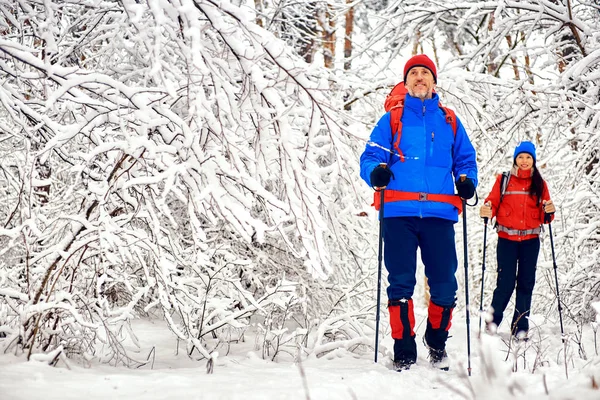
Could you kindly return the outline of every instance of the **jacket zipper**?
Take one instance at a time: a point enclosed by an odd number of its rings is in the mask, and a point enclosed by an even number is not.
[[[431,135],[431,142],[430,149],[429,153],[430,157],[433,157],[434,138],[434,133],[432,130]]]

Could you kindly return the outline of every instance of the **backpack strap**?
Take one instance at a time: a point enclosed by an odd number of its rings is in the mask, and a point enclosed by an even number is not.
[[[402,133],[402,123],[401,119],[403,114],[404,104],[404,97],[398,101],[398,104],[390,109],[390,122],[393,140],[392,141],[393,148],[396,150],[400,158],[401,162],[405,162],[405,156],[400,148],[400,144]]]
[[[451,109],[440,105],[440,107],[444,113],[446,118],[446,122],[450,125],[451,125],[454,135],[455,136],[456,136],[457,130],[457,120],[455,112]]]
[[[500,193],[501,193],[499,202],[498,207],[502,201],[510,179],[510,171],[506,171],[502,173],[502,176],[500,186]]]
[[[502,201],[510,179],[510,171],[503,171],[502,174],[500,184],[500,197],[496,210],[499,210],[500,205]],[[494,229],[498,227],[497,219],[494,225]]]

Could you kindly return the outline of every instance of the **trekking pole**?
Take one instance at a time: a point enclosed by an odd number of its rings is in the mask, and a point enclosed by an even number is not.
[[[486,252],[487,230],[488,222],[488,218],[484,217],[484,229],[483,252],[482,268],[481,287],[480,301],[479,330],[479,337],[481,337],[482,316],[483,312],[484,287],[485,266]]]
[[[469,292],[468,290],[469,286],[468,281],[468,261],[467,238],[467,227],[466,206],[467,208],[466,199],[461,198],[462,202],[463,212],[463,231],[464,257],[465,279],[465,287],[466,309],[467,340],[467,347],[468,369],[468,375],[471,376],[471,366],[470,355],[471,351],[470,346],[470,323],[469,300]],[[460,175],[461,182],[466,179],[466,175]]]
[[[545,213],[545,220],[548,224],[551,246],[555,279],[557,300],[558,302],[558,308],[560,324],[562,342],[565,343],[562,315],[562,309],[559,292],[559,285],[557,271],[557,267],[555,253],[553,238],[551,220],[551,214]]]
[[[378,337],[379,333],[380,313],[381,289],[382,261],[383,234],[384,212],[384,195],[385,189],[381,188],[380,191],[380,198],[379,221],[379,232],[378,255],[378,265],[377,288],[376,322],[375,341],[375,349],[374,362],[377,363],[378,355]]]

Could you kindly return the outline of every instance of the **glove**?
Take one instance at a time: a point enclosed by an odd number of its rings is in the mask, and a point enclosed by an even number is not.
[[[455,185],[459,196],[460,197],[464,199],[469,199],[473,197],[475,193],[475,188],[473,182],[470,178],[467,178],[463,181],[457,181]]]
[[[391,171],[387,167],[385,164],[381,164],[374,168],[370,175],[371,185],[375,188],[382,188],[386,187],[389,183],[393,175]]]

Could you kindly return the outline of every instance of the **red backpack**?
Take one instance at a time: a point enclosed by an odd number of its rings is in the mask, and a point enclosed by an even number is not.
[[[386,98],[384,106],[386,112],[391,112],[390,120],[393,142],[393,146],[396,150],[402,163],[406,160],[400,148],[400,144],[402,132],[402,124],[401,120],[403,112],[405,97],[408,92],[404,85],[404,82],[400,82],[391,91]],[[440,107],[443,111],[445,115],[447,124],[450,124],[455,136],[457,129],[456,113],[451,109],[444,107],[440,104]]]

